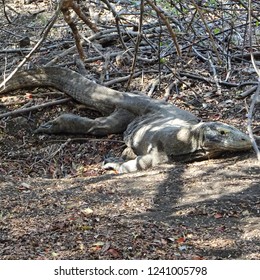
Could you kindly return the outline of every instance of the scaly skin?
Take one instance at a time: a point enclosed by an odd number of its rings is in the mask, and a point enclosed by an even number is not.
[[[107,162],[103,168],[112,168],[122,173],[146,169],[164,162],[168,162],[173,159],[177,160],[185,158],[189,160],[204,159],[217,157],[220,153],[242,151],[251,149],[251,142],[248,136],[239,130],[229,125],[217,122],[208,122],[202,123],[192,114],[166,102],[157,101],[146,96],[117,91],[98,85],[72,70],[54,67],[35,69],[16,73],[12,79],[6,83],[6,87],[0,91],[0,95],[16,89],[39,86],[43,87],[50,86],[60,90],[92,109],[99,111],[104,117],[93,120],[70,114],[65,114],[40,126],[35,132],[40,133],[86,133],[101,136],[112,133],[124,133],[124,139],[130,153],[136,157],[125,162]]]

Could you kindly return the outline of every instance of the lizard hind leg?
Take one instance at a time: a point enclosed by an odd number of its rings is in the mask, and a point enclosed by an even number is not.
[[[35,133],[57,134],[63,133],[78,134],[83,134],[87,132],[94,124],[94,120],[85,117],[81,117],[77,115],[71,114],[63,114],[58,117],[53,120],[52,120],[40,125],[34,132]]]
[[[116,109],[113,113],[108,116],[104,117],[97,118],[94,120],[95,122],[91,128],[89,129],[88,133],[100,136],[110,134],[120,134],[124,132],[127,128],[127,127],[133,120],[136,116],[128,111],[124,109]]]
[[[58,134],[62,133],[75,134],[89,134],[97,136],[104,136],[109,134],[118,133],[122,133],[126,129],[128,125],[134,118],[133,114],[123,109],[119,109],[114,111],[110,116],[93,119],[72,114],[63,114],[53,120],[47,122],[39,126],[40,127],[33,132],[35,133]]]

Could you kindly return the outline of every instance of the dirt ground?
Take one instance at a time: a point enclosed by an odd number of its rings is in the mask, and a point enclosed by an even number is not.
[[[0,253],[1,259],[260,259],[260,166],[253,151],[232,155],[227,154],[218,159],[189,163],[176,163],[161,166],[148,170],[131,174],[119,175],[102,170],[101,163],[106,154],[120,155],[124,146],[121,135],[111,135],[106,138],[91,138],[85,135],[34,135],[33,131],[42,121],[60,113],[60,109],[67,111],[76,111],[80,114],[87,114],[86,110],[74,102],[32,114],[2,120],[0,148]],[[27,97],[21,93],[21,98]],[[42,89],[37,89],[38,94]]]
[[[16,116],[12,116],[0,119],[0,259],[197,259],[260,259],[260,166],[253,151],[231,155],[223,155],[218,159],[189,163],[177,163],[160,166],[146,171],[122,175],[102,170],[101,163],[104,157],[109,154],[119,156],[124,147],[121,135],[109,135],[105,138],[96,138],[83,135],[34,135],[33,131],[41,124],[65,112],[95,117],[97,113],[85,109],[83,105],[71,101],[64,104]],[[191,111],[203,120],[216,120],[228,123],[245,130],[250,99],[237,99],[238,89],[222,87],[221,93],[216,92],[215,86],[202,81],[179,77],[180,92],[169,97],[169,102]],[[0,31],[1,39],[1,49],[9,49],[18,39],[13,34],[23,34],[25,22],[31,38],[35,39],[38,30],[42,30],[46,22],[42,13],[34,15],[31,11],[37,11],[50,6],[43,6],[50,1],[25,6],[14,25],[5,24]],[[52,89],[39,88],[14,92],[0,98],[0,114],[12,111],[18,108],[40,104],[63,96]],[[61,24],[55,27],[40,53],[36,53],[31,60],[32,65],[42,66],[65,49],[64,41],[70,46],[75,45],[70,33],[64,33]],[[240,64],[233,63],[233,79],[237,82],[256,80],[256,76],[252,73],[249,65],[241,75]],[[131,90],[143,91],[156,75],[148,71],[141,77],[135,78],[131,85]],[[187,63],[183,70],[207,75],[208,68],[200,61],[186,56]],[[0,60],[3,66],[6,60],[12,70],[25,53],[11,51],[7,54],[0,52]],[[161,89],[156,89],[154,98],[162,98],[167,84],[175,81],[174,76],[162,79]],[[86,65],[92,76],[96,78],[102,65],[99,60]],[[259,128],[259,104],[255,111],[252,128]],[[73,65],[71,55],[63,58],[59,65]],[[15,9],[21,6],[20,1],[5,1]],[[125,68],[114,72],[113,64],[112,78],[121,73],[125,74]],[[123,85],[117,84],[112,86],[121,89]],[[174,67],[179,64],[172,58]],[[57,43],[58,48],[52,48]]]
[[[1,229],[0,242],[1,259],[260,259],[260,194],[259,189],[260,175],[260,167],[251,156],[246,155],[224,159],[212,160],[190,164],[165,165],[148,171],[124,175],[109,174],[92,177],[79,177],[66,179],[22,178],[11,176],[0,176]]]

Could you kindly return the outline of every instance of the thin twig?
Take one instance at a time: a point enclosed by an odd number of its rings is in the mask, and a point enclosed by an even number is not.
[[[185,76],[189,78],[194,79],[200,80],[211,84],[213,84],[216,82],[213,80],[199,75],[184,71],[182,71],[180,72],[179,73],[180,76]],[[218,81],[219,84],[224,86],[231,87],[239,87],[240,85],[241,84],[235,83],[234,83],[223,81]]]
[[[165,90],[164,98],[162,98],[166,101],[168,101],[169,98],[171,94],[172,89],[175,87],[177,90],[178,88],[178,84],[179,82],[180,81],[176,80],[175,81],[169,84]]]
[[[112,63],[110,59],[110,58],[114,56],[113,53],[104,54],[96,47],[94,43],[91,42],[88,38],[83,35],[82,36],[83,40],[87,42],[89,46],[90,47],[91,47],[102,57],[97,60],[101,60],[101,59],[105,61],[105,63],[108,63],[114,70],[115,68],[115,67]],[[88,63],[89,61],[89,59],[84,59],[85,63]],[[108,57],[109,55],[109,59],[108,61]],[[108,68],[108,65],[107,66]]]
[[[129,87],[135,71],[135,69],[139,47],[142,37],[142,29],[143,23],[144,5],[144,0],[141,0],[140,5],[140,15],[138,27],[138,33],[135,45],[134,57],[132,63],[131,69],[130,72],[130,76],[127,85],[126,89],[127,91]]]
[[[14,111],[1,114],[0,115],[0,119],[5,117],[21,115],[22,114],[37,110],[48,107],[61,104],[66,103],[71,100],[73,100],[70,98],[66,98],[62,99],[45,103],[43,104],[32,106],[28,108],[24,108],[15,110]]]
[[[61,0],[56,10],[54,15],[51,20],[45,27],[45,29],[41,36],[42,36],[31,51],[29,51],[31,52],[24,57],[24,58],[12,72],[8,77],[4,79],[2,83],[0,85],[0,89],[4,88],[7,81],[9,81],[14,75],[29,59],[33,54],[40,46],[46,38],[48,34],[55,22],[58,17],[60,9],[60,6],[64,0]]]
[[[216,69],[214,64],[211,58],[211,56],[209,52],[208,55],[208,60],[212,69],[213,74],[213,78],[215,82],[217,90],[217,94],[219,94],[220,96],[221,92],[221,86],[220,86],[218,77]]]
[[[247,129],[248,127],[249,136],[252,142],[253,147],[256,153],[258,161],[260,162],[260,152],[256,143],[256,141],[253,134],[252,125],[253,114],[255,105],[257,100],[258,100],[260,91],[260,70],[257,66],[255,62],[255,61],[252,48],[252,36],[253,38],[252,29],[252,5],[251,0],[248,0],[248,11],[249,31],[249,41],[250,47],[251,61],[256,72],[258,76],[258,85],[255,93],[252,98],[248,114],[248,122]]]
[[[248,117],[247,129],[249,134],[249,136],[252,142],[253,147],[256,153],[258,161],[260,162],[260,152],[255,140],[253,133],[252,127],[252,123],[254,108],[260,92],[260,76],[259,79],[259,83],[256,91],[252,98],[251,103],[249,108]]]
[[[152,1],[148,0],[145,1],[158,13],[162,20],[165,24],[166,25],[171,37],[172,37],[174,43],[176,48],[177,55],[180,56],[181,56],[181,51],[177,38],[176,34],[172,28],[170,24],[168,19],[162,12]]]
[[[199,15],[205,27],[211,41],[214,52],[216,55],[218,59],[218,63],[221,64],[221,59],[215,43],[215,41],[208,25],[200,8],[195,1],[196,0],[191,0]]]
[[[3,11],[6,19],[7,19],[8,23],[11,24],[12,23],[8,16],[6,11],[6,7],[5,0],[2,0],[3,7]]]
[[[119,25],[120,18],[115,10],[111,4],[108,0],[102,0],[102,2],[104,2],[107,6],[108,8],[112,13],[115,19],[116,23],[116,27],[120,41],[124,49],[127,50],[127,47],[123,39]]]
[[[68,138],[65,143],[62,143],[59,148],[48,156],[47,159],[49,159],[53,158],[64,148],[71,142],[71,138]]]

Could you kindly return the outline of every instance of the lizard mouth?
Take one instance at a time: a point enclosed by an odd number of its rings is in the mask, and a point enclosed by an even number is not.
[[[235,151],[248,150],[252,148],[251,140],[249,136],[234,127],[221,123],[206,123],[200,135],[201,139],[201,146],[207,153],[211,153],[228,151],[235,152]]]
[[[235,151],[251,149],[252,148],[252,144],[251,140],[248,136],[244,134],[245,135],[241,135],[241,137],[236,137],[238,138],[231,141],[227,141],[226,145],[227,149],[228,150]]]
[[[204,149],[207,151],[225,151],[231,151],[231,152],[244,150],[248,150],[252,148],[252,144],[250,138],[244,137],[239,140],[235,141],[236,142],[225,140],[227,141],[205,141],[204,144]]]

